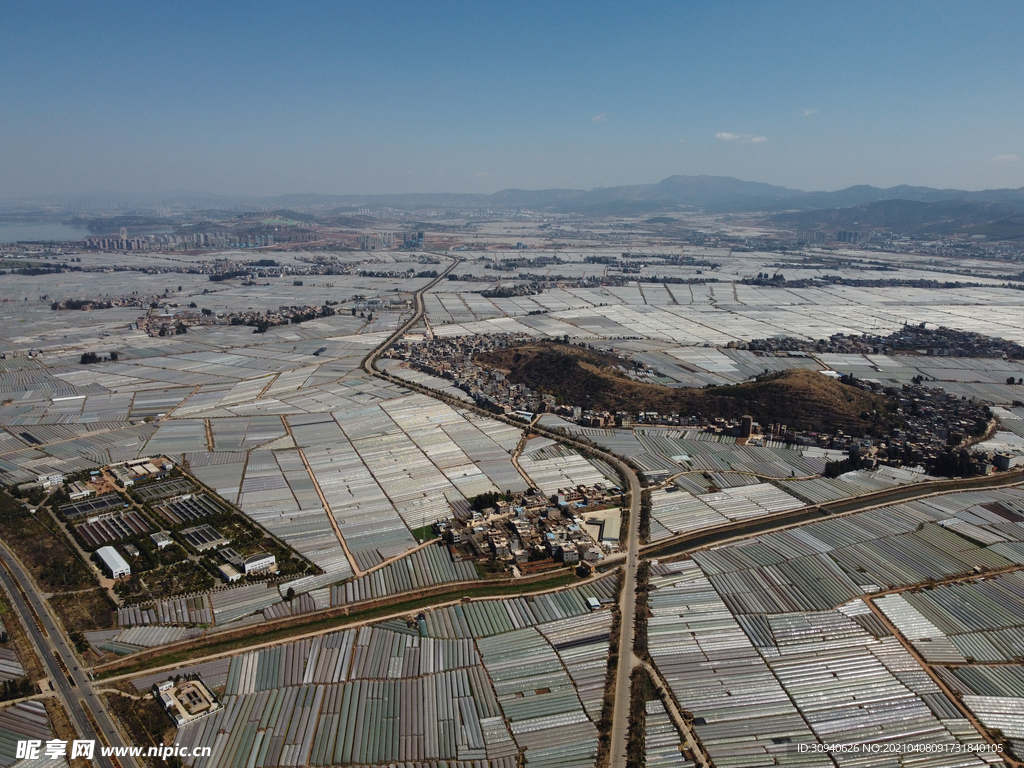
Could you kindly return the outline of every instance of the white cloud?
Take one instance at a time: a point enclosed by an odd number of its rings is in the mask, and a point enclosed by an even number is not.
[[[805,117],[809,117],[817,113],[819,111],[815,108],[804,108],[799,110],[799,114]]]
[[[601,113],[592,116],[591,121],[595,123],[602,123],[606,122],[607,118],[607,113]]]
[[[1015,162],[1019,160],[1018,155],[1014,154],[1001,154],[990,158],[989,162],[1000,163],[1010,163]]]
[[[729,132],[719,132],[715,134],[715,138],[726,142],[749,143],[763,143],[767,141],[767,137],[749,134],[740,134]]]
[[[681,138],[678,140],[680,144],[686,144],[685,139]]]

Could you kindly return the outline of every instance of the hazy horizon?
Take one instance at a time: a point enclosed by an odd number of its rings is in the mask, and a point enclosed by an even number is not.
[[[767,5],[654,3],[637,10],[609,4],[430,5],[419,3],[321,5],[235,4],[152,7],[121,3],[32,5],[3,2],[8,33],[0,61],[0,199],[102,193],[158,195],[183,190],[200,195],[270,197],[289,194],[491,193],[506,189],[592,188],[654,183],[671,175],[728,176],[809,191],[908,185],[971,190],[1024,187],[1024,106],[1019,91],[1024,62],[1018,43],[1024,28],[1024,7],[1017,3],[860,4],[836,8],[798,2]]]

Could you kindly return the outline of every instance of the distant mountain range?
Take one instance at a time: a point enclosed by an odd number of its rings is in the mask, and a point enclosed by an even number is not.
[[[739,212],[824,209],[842,208],[888,200],[906,200],[918,202],[936,202],[956,200],[1024,206],[1024,189],[1002,189],[973,192],[964,190],[901,186],[886,189],[865,185],[860,185],[833,192],[809,192],[761,183],[744,181],[730,177],[700,176],[671,176],[655,184],[600,188],[588,191],[576,190],[549,190],[538,192],[507,190],[488,196],[481,196],[483,203],[495,207],[516,205],[574,212],[624,212],[624,208],[638,211],[668,209],[676,207],[694,207],[717,212]]]
[[[885,189],[862,184],[833,192],[810,192],[729,177],[675,175],[656,183],[591,189],[505,190],[490,194],[426,193],[371,195],[294,194],[262,198],[225,197],[179,191],[144,196],[107,194],[50,197],[36,201],[87,206],[100,201],[122,200],[140,206],[184,204],[194,208],[230,209],[240,205],[264,205],[274,209],[326,208],[337,214],[364,208],[391,208],[411,210],[435,208],[525,209],[539,212],[626,215],[699,209],[717,213],[767,213],[779,224],[806,229],[822,227],[908,231],[958,232],[977,227],[1006,236],[1021,229],[1024,218],[1024,188],[971,191],[901,185]]]
[[[1024,188],[977,191],[901,186],[884,189],[863,184],[834,192],[810,192],[729,177],[676,175],[653,184],[608,187],[589,190],[565,189],[531,190],[507,189],[491,194],[463,194],[437,193],[386,195],[287,195],[265,200],[266,204],[290,208],[323,205],[357,208],[389,207],[406,209],[448,207],[506,210],[512,208],[562,213],[625,214],[697,208],[715,212],[766,212],[842,208],[888,200],[907,200],[919,202],[936,202],[960,200],[982,203],[999,203],[1024,208]]]
[[[178,190],[144,195],[105,192],[75,195],[48,195],[37,198],[38,203],[82,204],[86,206],[120,201],[139,206],[186,204],[193,207],[221,208],[252,204],[288,209],[316,206],[336,206],[343,209],[385,207],[408,209],[446,207],[478,207],[495,209],[524,208],[541,211],[566,212],[587,212],[635,207],[638,211],[693,207],[725,212],[803,210],[850,207],[887,200],[906,200],[920,202],[938,202],[956,200],[1024,206],[1024,188],[975,191],[921,187],[903,185],[884,189],[867,185],[859,185],[832,192],[810,192],[729,177],[675,175],[656,183],[590,189],[504,190],[491,194],[423,193],[365,195],[290,194],[273,197],[222,196]]]
[[[798,230],[842,230],[855,231],[878,230],[906,234],[981,236],[993,240],[1011,240],[1024,239],[1024,206],[1019,201],[997,203],[955,199],[929,202],[901,199],[889,199],[855,206],[783,213],[772,216],[771,220],[777,224]]]

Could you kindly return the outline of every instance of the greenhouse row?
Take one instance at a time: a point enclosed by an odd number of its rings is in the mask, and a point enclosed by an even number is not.
[[[807,450],[778,443],[770,443],[765,447],[754,445],[736,445],[735,439],[692,430],[658,430],[648,428],[636,431],[636,440],[643,452],[633,459],[641,462],[657,457],[671,461],[678,471],[689,469],[709,471],[736,471],[780,478],[818,474],[824,470],[824,461]]]
[[[827,755],[796,749],[799,743],[856,744],[881,742],[910,745],[925,743],[948,745],[956,754],[939,751],[915,755],[915,765],[943,768],[986,764],[970,748],[982,744],[980,735],[896,639],[883,630],[878,636],[865,627],[877,625],[854,620],[868,611],[859,600],[847,611],[781,613],[738,624],[694,561],[652,566],[649,645],[652,658],[678,700],[686,702],[694,717],[694,729],[716,766],[783,765],[830,765]],[[845,755],[842,765],[869,766],[878,758],[869,752]]]
[[[404,680],[362,680],[326,685],[303,685],[225,697],[223,710],[180,729],[177,742],[183,745],[212,745],[214,754],[185,763],[200,767],[245,765],[262,766],[353,764],[387,764],[395,761],[478,760],[512,757],[517,751],[480,667]]]
[[[176,673],[200,675],[212,688],[224,687],[223,709],[181,728],[177,741],[182,745],[213,745],[213,756],[185,763],[197,766],[251,766],[422,763],[477,764],[491,768],[514,765],[520,751],[529,765],[564,767],[588,765],[597,750],[596,722],[601,716],[611,619],[608,611],[589,612],[586,597],[614,595],[614,579],[606,580],[532,598],[539,615],[558,618],[520,629],[505,628],[490,637],[442,638],[423,636],[439,615],[453,608],[491,604],[500,607],[508,601],[478,601],[425,612],[418,623],[395,619],[251,651],[182,668]],[[140,691],[168,677],[164,671],[133,680]]]
[[[572,589],[531,596],[497,600],[476,600],[425,612],[421,630],[426,636],[450,638],[487,637],[566,618],[587,615],[591,610],[586,601],[589,596],[602,600],[612,600],[615,595],[615,576],[610,576]]]
[[[696,496],[677,488],[652,490],[652,540],[656,541],[679,533],[695,531],[800,508],[804,503],[772,485],[765,483],[735,485],[713,493],[706,493]]]
[[[558,655],[572,680],[585,711],[592,721],[596,722],[600,720],[605,689],[612,618],[610,611],[599,611],[586,616],[570,618],[539,625],[538,629]]]
[[[527,628],[505,634],[478,640],[479,649],[505,718],[519,747],[524,750],[527,764],[547,767],[592,765],[597,749],[597,728],[588,717],[573,683],[557,653],[535,628]]]
[[[695,768],[695,763],[685,759],[680,749],[680,738],[679,733],[660,700],[654,700],[646,702],[645,723],[645,768]]]
[[[117,624],[122,627],[155,624],[213,624],[213,615],[208,594],[201,595],[161,601],[154,604],[152,608],[140,608],[136,606],[127,606],[117,610]]]
[[[5,681],[17,680],[25,676],[25,671],[18,659],[16,653],[13,648],[0,648],[0,680]]]
[[[899,630],[930,661],[949,663],[980,662],[1010,662],[1024,657],[1024,575],[1020,571],[988,579],[938,586],[931,589],[881,597],[875,602]],[[936,647],[942,648],[944,654],[941,658],[936,655]]]
[[[651,566],[649,603],[652,615],[648,623],[648,644],[651,658],[677,700],[684,701],[694,716],[694,730],[714,764],[720,768],[747,768],[752,765],[832,766],[827,755],[799,754],[793,746],[817,740],[792,702],[694,561]]]
[[[1024,539],[1024,527],[1001,516],[1022,506],[1024,498],[1019,490],[1006,489],[981,492],[956,493],[814,522],[797,528],[761,535],[742,542],[699,552],[694,556],[730,606],[738,613],[772,613],[829,609],[870,589],[907,586],[983,569],[1002,568],[1014,563],[999,553],[1010,541],[983,547],[950,528],[950,523],[968,522],[1007,538]],[[781,577],[788,586],[783,590],[772,587]],[[998,512],[985,508],[994,505]]]
[[[934,480],[921,469],[880,466],[872,470],[857,470],[845,473],[836,478],[817,478],[802,480],[781,480],[782,486],[791,493],[805,499],[810,503],[819,504],[859,495],[871,493],[913,483]]]
[[[518,461],[522,468],[546,497],[556,494],[560,488],[574,488],[580,485],[589,487],[598,484],[607,486],[616,485],[620,482],[617,477],[609,478],[580,454],[544,439],[548,444],[539,443],[537,439],[529,441]]]
[[[429,545],[370,573],[331,588],[331,605],[337,606],[385,597],[405,592],[422,589],[446,583],[476,580],[480,578],[473,560],[454,560],[444,545]]]
[[[38,700],[32,700],[17,703],[0,711],[0,765],[11,766],[21,761],[17,756],[18,741],[32,739],[44,742],[54,737],[44,703]],[[55,765],[67,765],[62,758],[60,763],[51,763]]]

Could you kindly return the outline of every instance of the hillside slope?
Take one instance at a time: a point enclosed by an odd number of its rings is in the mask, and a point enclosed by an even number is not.
[[[616,366],[629,364],[613,355],[577,347],[555,344],[536,343],[482,353],[476,361],[483,366],[504,372],[509,380],[555,396],[559,402],[596,410],[637,412],[644,411],[698,415],[708,418],[738,418],[747,413],[763,425],[779,422],[795,428],[829,432],[840,429],[849,434],[859,435],[886,428],[896,408],[887,397],[873,394],[806,369],[794,369],[736,385],[697,389],[668,387],[637,382],[624,375]]]

